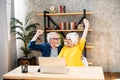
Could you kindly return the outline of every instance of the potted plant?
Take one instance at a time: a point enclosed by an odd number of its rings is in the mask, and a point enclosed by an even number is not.
[[[39,23],[31,23],[32,17],[33,12],[31,12],[27,14],[25,18],[24,25],[23,22],[22,23],[19,19],[15,18],[11,18],[10,27],[11,25],[11,31],[12,33],[16,33],[18,35],[17,39],[19,39],[23,41],[24,44],[25,45],[20,48],[23,52],[26,58],[27,56],[28,58],[28,53],[29,55],[30,51],[27,47],[29,41],[31,40],[35,33],[37,28],[39,25]]]

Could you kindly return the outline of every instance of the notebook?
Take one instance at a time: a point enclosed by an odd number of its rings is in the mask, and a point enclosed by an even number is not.
[[[55,73],[55,74],[57,73],[60,74],[58,73],[62,74],[63,73],[67,73],[68,72],[68,68],[67,70],[65,60],[64,58],[52,57],[38,57],[39,64],[40,68],[40,72],[43,73]]]

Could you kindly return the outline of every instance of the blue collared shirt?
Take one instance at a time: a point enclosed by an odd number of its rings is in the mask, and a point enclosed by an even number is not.
[[[30,41],[29,45],[28,43],[28,48],[32,50],[41,51],[43,57],[50,57],[51,51],[51,47],[49,43],[46,43],[36,44],[36,41]],[[58,55],[63,46],[61,44],[58,48]]]

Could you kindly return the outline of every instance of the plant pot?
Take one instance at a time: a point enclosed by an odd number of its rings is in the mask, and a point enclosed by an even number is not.
[[[18,59],[18,66],[27,64],[30,65],[35,65],[36,63],[36,57],[34,56],[30,56],[26,57],[24,56],[19,58]]]

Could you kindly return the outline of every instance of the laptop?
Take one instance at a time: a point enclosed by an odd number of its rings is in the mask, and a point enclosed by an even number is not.
[[[53,74],[56,73],[54,74],[59,73],[57,74],[67,73],[68,72],[68,68],[67,70],[65,60],[64,58],[52,57],[38,57],[39,64],[40,68],[40,72],[43,73],[49,73]]]

